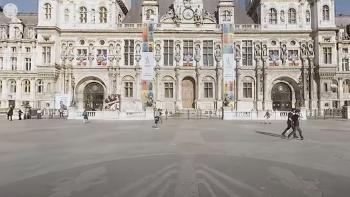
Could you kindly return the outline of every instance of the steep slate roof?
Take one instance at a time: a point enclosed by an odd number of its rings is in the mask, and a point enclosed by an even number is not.
[[[335,21],[336,19],[336,26],[342,28],[347,27],[345,26],[350,25],[350,15],[344,15],[340,16],[336,16]]]
[[[137,0],[138,2],[129,12],[123,22],[126,23],[141,23],[142,21],[141,17],[142,9],[142,1],[144,0]],[[240,7],[237,2],[236,4],[235,2],[235,23],[238,24],[254,24],[254,21],[247,14],[244,9],[240,8]],[[173,4],[175,0],[158,0],[159,6],[159,15],[160,17],[164,15],[169,9],[169,7]],[[219,4],[219,0],[203,0],[204,8],[206,10],[210,12],[210,13],[214,13],[217,9],[217,5]]]
[[[32,25],[37,26],[38,22],[38,15],[35,13],[20,13],[19,12],[18,17],[25,25]],[[3,13],[0,13],[0,25],[2,25],[10,23],[10,19],[6,17]]]

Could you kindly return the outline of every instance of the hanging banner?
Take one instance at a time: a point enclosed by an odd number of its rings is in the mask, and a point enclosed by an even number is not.
[[[224,84],[224,101],[225,106],[227,106],[234,107],[235,95],[235,91],[236,83],[235,79],[236,73],[235,74],[236,64],[234,52],[234,40],[233,42],[234,34],[234,29],[232,24],[223,24],[223,35],[222,39],[223,45],[223,74]]]
[[[69,105],[70,105],[71,99],[71,95],[67,94],[63,94],[61,95],[56,95],[55,98],[55,109],[58,109],[67,110]]]
[[[155,66],[154,47],[154,39],[155,23],[151,22],[149,23],[144,25],[143,32],[142,34],[143,40],[141,58],[141,87],[142,92],[141,93],[141,97],[144,108],[147,107],[153,107],[154,101],[153,87],[154,71]]]

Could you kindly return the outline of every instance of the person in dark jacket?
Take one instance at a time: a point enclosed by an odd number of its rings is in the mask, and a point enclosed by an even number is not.
[[[19,120],[22,120],[22,115],[23,113],[21,109],[20,108],[18,112]]]
[[[291,119],[292,119],[293,126],[294,128],[293,127],[293,132],[291,132],[288,136],[288,140],[292,135],[296,135],[296,131],[298,130],[300,137],[301,140],[305,139],[304,138],[302,134],[302,130],[300,129],[300,125],[299,121],[300,117],[300,110],[296,110],[296,113],[294,113]]]
[[[7,119],[10,121],[12,121],[13,112],[14,110],[13,106],[10,106],[10,107],[7,113]]]
[[[287,124],[287,128],[285,129],[281,135],[282,139],[283,138],[287,137],[284,135],[292,128],[293,130],[292,117],[294,115],[295,111],[295,109],[292,109],[288,114]],[[295,139],[297,137],[295,133],[294,136]]]

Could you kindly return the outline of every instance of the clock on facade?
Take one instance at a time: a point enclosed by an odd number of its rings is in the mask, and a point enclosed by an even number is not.
[[[186,9],[183,11],[183,15],[184,19],[188,20],[192,19],[194,15],[194,11],[191,9]]]

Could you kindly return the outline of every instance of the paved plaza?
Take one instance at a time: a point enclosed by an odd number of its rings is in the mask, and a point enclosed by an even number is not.
[[[0,120],[0,197],[7,197],[261,197],[348,197],[350,192],[350,122],[337,120],[302,121],[305,140],[282,140],[279,135],[286,126],[285,122],[277,121],[267,125],[257,121],[185,120],[172,120],[164,121],[159,130],[152,129],[152,121],[132,121],[118,122],[96,121],[83,125],[81,121],[51,120],[10,121]]]

